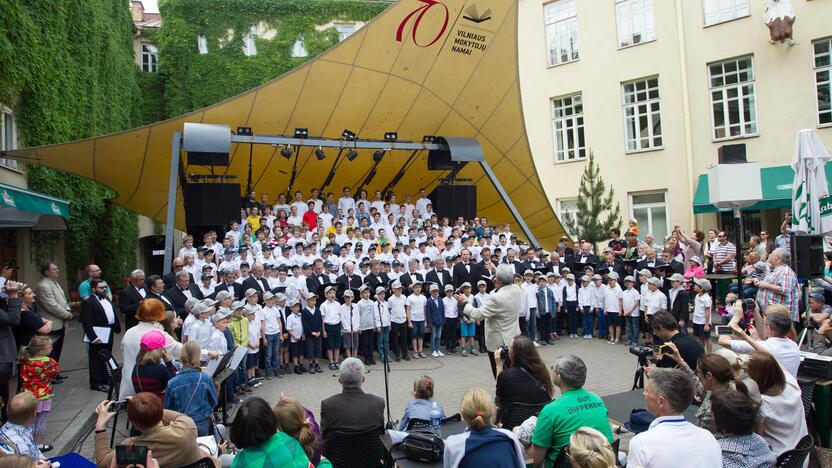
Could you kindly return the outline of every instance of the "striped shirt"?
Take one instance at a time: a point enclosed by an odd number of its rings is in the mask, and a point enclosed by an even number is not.
[[[796,275],[788,265],[780,265],[767,274],[763,281],[767,283],[775,285],[782,289],[782,293],[768,289],[760,288],[757,293],[757,301],[762,309],[771,304],[781,304],[787,308],[793,321],[799,321],[799,300],[800,294],[799,287]]]
[[[711,254],[713,255],[714,262],[720,262],[729,256],[733,255],[734,258],[716,267],[718,272],[731,273],[735,273],[736,269],[736,246],[727,240],[724,244],[716,243],[711,250]]]

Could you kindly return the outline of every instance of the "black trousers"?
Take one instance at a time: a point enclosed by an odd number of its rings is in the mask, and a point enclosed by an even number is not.
[[[392,322],[391,324],[390,347],[391,345],[393,352],[396,356],[406,355],[408,351],[408,329],[406,321],[400,324]]]
[[[476,324],[475,336],[478,343],[480,352],[485,352],[486,349],[484,337],[484,322],[480,322]]]
[[[447,351],[448,350],[455,350],[459,339],[459,318],[446,318],[446,322],[443,326],[443,340]]]
[[[496,366],[496,362],[495,353],[491,351],[488,351],[488,355],[492,372],[493,375],[496,380],[497,377]]]
[[[65,335],[66,325],[59,330],[54,330],[50,332],[50,336],[53,341],[53,347],[52,352],[50,356],[59,364],[62,351],[64,340]]]
[[[112,350],[112,339],[110,343],[102,344],[94,344],[90,343],[88,346],[88,356],[89,382],[91,386],[100,385],[109,385],[109,380],[106,368],[106,361],[99,355],[100,351],[105,349],[111,352]]]
[[[374,338],[375,333],[374,330],[365,330],[359,332],[359,352],[364,356],[365,362],[369,362],[373,360],[373,356]]]
[[[527,317],[519,317],[519,325],[520,331],[522,335],[529,336],[529,330]]]
[[[540,318],[538,319],[537,326],[541,341],[548,343],[550,342],[550,329],[551,317],[549,313],[545,314],[541,314]]]

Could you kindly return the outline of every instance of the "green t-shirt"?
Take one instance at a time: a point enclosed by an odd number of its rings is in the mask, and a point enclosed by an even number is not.
[[[302,447],[299,442],[283,432],[278,432],[268,440],[257,446],[246,448],[236,455],[232,464],[232,468],[246,468],[250,467],[267,468],[308,468],[309,461]]]
[[[593,428],[605,435],[611,444],[613,440],[613,436],[608,418],[608,413],[604,403],[599,396],[581,388],[566,391],[558,398],[545,406],[540,412],[531,441],[536,445],[549,448],[546,461],[547,468],[553,466],[562,448],[568,445],[570,436],[579,428],[585,426]]]

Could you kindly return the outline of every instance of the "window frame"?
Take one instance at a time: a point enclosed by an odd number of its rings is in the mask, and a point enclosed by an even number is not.
[[[259,24],[251,24],[247,33],[243,37],[243,46],[242,51],[244,56],[248,57],[252,57],[258,54],[256,43],[256,39],[259,35]]]
[[[0,150],[5,151],[10,151],[18,148],[18,136],[16,116],[12,109],[4,105],[0,104]],[[0,166],[7,169],[22,173],[22,169],[20,166],[19,161],[7,158],[0,158]],[[7,148],[6,135],[6,116],[11,115],[12,130],[11,128],[12,144]]]
[[[655,20],[655,4],[654,0],[638,0],[642,2],[642,14],[645,10],[644,5],[645,2],[650,2],[650,7],[653,11],[652,16],[653,20],[652,29],[652,38],[642,40],[638,42],[634,42],[626,45],[622,45],[622,39],[620,26],[621,26],[619,14],[619,5],[636,1],[634,0],[615,0],[614,5],[614,11],[616,26],[617,46],[618,50],[634,47],[656,41],[657,39],[657,34]]]
[[[711,121],[711,142],[719,142],[758,137],[761,133],[760,126],[757,94],[756,89],[756,69],[754,61],[754,54],[746,54],[706,63],[706,76],[708,88],[709,104],[709,110]],[[753,89],[753,98],[754,132],[750,133],[731,136],[729,133],[730,122],[726,121],[722,123],[726,131],[726,136],[720,137],[716,137],[716,123],[714,111],[714,103],[713,95],[714,91],[719,89],[723,91],[723,109],[726,119],[728,114],[727,109],[728,101],[725,97],[725,91],[731,88],[743,88],[746,84],[750,84]],[[723,64],[723,76],[725,75],[724,68],[724,64],[734,61],[738,61],[746,58],[751,58],[751,71],[754,78],[750,81],[737,82],[730,85],[723,84],[718,87],[713,87],[712,84],[713,75],[711,73],[711,66],[719,64]],[[742,100],[740,97],[739,101],[741,104]],[[744,112],[740,112],[741,117]]]
[[[664,199],[663,203],[647,203],[638,205],[638,208],[648,209],[648,226],[639,226],[639,232],[652,234],[655,239],[660,239],[655,234],[653,227],[653,214],[652,210],[655,208],[664,208],[665,212],[665,237],[670,233],[670,217],[669,212],[668,189],[656,189],[654,190],[649,190],[632,192],[628,193],[628,209],[630,219],[635,218],[634,212],[636,207],[633,201],[634,197],[645,195],[651,195],[662,194]],[[661,243],[665,242],[662,236]]]
[[[338,42],[342,42],[350,37],[358,31],[357,23],[353,22],[345,22],[334,22],[333,27],[339,35]],[[348,35],[342,39],[341,37],[343,33],[337,28],[340,26],[348,26],[352,27],[352,31]]]
[[[568,228],[564,221],[566,214],[571,214],[575,217],[579,212],[577,208],[578,197],[567,197],[565,198],[560,198],[556,199],[556,214],[559,221],[560,221],[563,228],[567,233],[570,237],[574,237],[575,233],[568,232]],[[564,211],[562,205],[564,202],[569,203],[575,203],[575,210],[568,210]]]
[[[543,4],[543,22],[546,60],[547,68],[552,68],[580,61],[581,56],[580,51],[580,39],[577,20],[578,14],[577,0],[552,0]],[[571,22],[575,23],[575,43],[577,46],[573,49],[577,51],[577,58],[572,58],[554,63],[551,60],[551,50],[549,46],[550,43],[548,30],[550,25],[555,25],[562,22]],[[575,14],[560,20],[555,21],[551,23],[547,23],[547,18],[546,9],[560,2],[571,2],[574,4]],[[570,53],[574,50],[570,49]]]
[[[826,36],[811,41],[812,45],[812,68],[814,77],[815,89],[816,123],[818,128],[827,128],[832,127],[832,36]],[[827,70],[827,80],[826,84],[830,98],[830,109],[827,111],[830,115],[830,122],[826,123],[822,123],[820,119],[821,115],[820,102],[818,98],[819,84],[817,75],[819,71]],[[829,44],[829,50],[828,54],[830,55],[829,64],[824,66],[818,67],[816,63],[816,54],[814,50],[815,43],[824,41]]]
[[[140,66],[143,73],[158,73],[159,68],[158,65],[158,48],[156,45],[149,42],[140,42],[140,52],[141,62]],[[145,57],[148,57],[148,63],[147,70],[145,67]],[[150,50],[155,48],[155,52]],[[152,64],[150,59],[150,58],[152,58]]]
[[[625,154],[634,154],[655,151],[659,151],[664,149],[665,137],[663,133],[664,127],[661,127],[662,132],[658,135],[652,134],[654,125],[649,126],[650,136],[649,135],[650,146],[644,148],[630,149],[628,135],[628,123],[627,108],[632,106],[637,112],[637,107],[644,104],[648,106],[647,116],[649,123],[653,123],[652,116],[653,112],[650,108],[651,103],[658,103],[658,114],[659,124],[662,125],[661,86],[658,74],[649,76],[621,82],[620,86],[622,103],[622,110],[625,150]],[[630,103],[626,103],[626,95],[625,86],[642,82],[646,82],[656,79],[656,89],[658,93],[658,97],[652,99],[648,97],[647,101],[637,101]],[[653,147],[653,142],[656,137],[661,138],[661,144]],[[638,124],[638,114],[634,114],[635,123]],[[640,142],[641,138],[634,138],[634,142]],[[638,95],[638,90],[633,92]]]
[[[703,28],[706,28],[722,24],[741,19],[746,18],[751,16],[751,0],[745,0],[747,5],[747,12],[741,15],[737,15],[731,18],[718,21],[711,23],[707,23],[707,14],[705,4],[708,0],[701,0],[702,10],[702,14]],[[739,0],[729,0],[734,2],[734,10],[736,14],[736,2]]]
[[[554,155],[554,164],[558,164],[585,161],[587,158],[588,148],[586,134],[586,125],[582,92],[578,92],[550,98],[551,120]],[[560,151],[558,145],[557,115],[555,102],[566,99],[572,99],[570,106],[575,107],[574,98],[579,97],[581,109],[580,114],[574,112],[568,117],[559,117],[564,121],[571,120],[575,120],[572,130],[575,134],[573,139],[576,143],[575,149],[576,157],[569,159],[565,158],[570,149],[566,146],[563,151],[564,155],[564,159],[558,159]],[[581,150],[581,146],[579,145],[581,133],[583,134],[583,156],[580,155]],[[565,126],[563,131],[565,136],[568,134]],[[581,124],[577,123],[577,118],[581,118]]]

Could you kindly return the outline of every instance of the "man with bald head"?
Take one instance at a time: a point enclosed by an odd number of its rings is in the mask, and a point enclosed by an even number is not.
[[[258,303],[263,304],[263,296],[264,292],[272,290],[269,286],[267,278],[264,275],[265,270],[263,264],[260,262],[255,262],[252,266],[250,276],[243,281],[241,290],[245,291],[252,288],[258,292]]]
[[[86,279],[79,284],[78,290],[81,301],[92,295],[92,289],[89,282],[94,279],[100,279],[102,275],[102,270],[97,264],[90,264],[85,269],[85,273]],[[111,300],[112,296],[110,289],[107,286],[107,298]]]
[[[348,289],[358,289],[362,286],[363,282],[361,278],[358,274],[355,274],[355,263],[352,261],[347,261],[344,265],[344,273],[336,279],[336,283],[342,284]]]
[[[434,269],[426,273],[425,277],[425,281],[434,283],[438,285],[441,292],[446,284],[452,284],[452,279],[449,271],[445,270],[445,259],[441,256],[436,256],[434,263]]]

